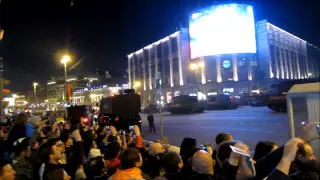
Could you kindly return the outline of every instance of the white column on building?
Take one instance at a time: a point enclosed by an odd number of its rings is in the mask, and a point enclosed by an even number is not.
[[[136,81],[136,69],[137,69],[135,60],[135,56],[132,56],[132,60],[133,68],[132,66],[133,74],[133,88]]]
[[[132,83],[131,80],[131,75],[132,69],[130,60],[131,60],[132,55],[128,55],[128,77],[129,81],[128,84],[129,82],[129,87],[132,88],[132,84],[131,86]]]
[[[237,55],[236,54],[232,54],[232,60],[233,74],[233,79],[234,81],[238,81],[239,80],[238,77],[238,67],[237,63],[238,65],[237,60]]]
[[[288,62],[288,58],[286,53],[286,49],[283,49],[284,62],[285,74],[286,79],[289,79],[289,73]]]
[[[307,58],[307,56],[304,56],[304,61],[306,65],[305,79],[306,78],[310,77],[309,76],[309,72],[310,74],[309,70],[309,66]]]
[[[283,60],[284,62],[283,57],[283,53],[282,55],[283,51],[283,47],[282,49],[283,45],[281,44],[280,43],[279,52],[280,65],[281,79],[284,79],[284,63]]]
[[[300,68],[299,59],[299,55],[297,51],[296,52],[296,57],[297,71],[298,79],[301,79]]]
[[[178,56],[179,72],[179,82],[181,86],[184,84],[183,79],[183,73],[182,64],[181,49],[181,35],[180,31],[177,35],[177,42],[178,52]]]
[[[293,79],[294,78],[293,75],[292,58],[293,58],[291,55],[292,47],[291,47],[288,53],[288,57],[287,57],[289,65],[290,79]],[[292,40],[290,37],[289,42],[291,44],[292,44]]]
[[[155,58],[154,56],[155,60],[154,58],[155,66],[155,76],[156,74],[157,73],[159,72],[159,66],[158,68],[159,62],[158,57],[158,53],[157,48],[158,50],[158,45],[155,45],[154,48],[155,54]]]
[[[169,60],[169,64],[170,76],[170,87],[173,87],[174,86],[173,77],[173,63],[172,48],[171,43],[171,39],[170,36],[168,41],[167,41],[169,49],[169,58],[168,56]]]
[[[152,66],[151,51],[151,47],[148,51],[148,66],[149,70],[148,68],[149,72],[149,89],[152,90]]]
[[[275,57],[274,56],[275,60],[275,64],[276,76],[278,79],[280,78],[278,62],[279,61],[278,56],[278,52],[276,46],[278,46],[277,43],[274,47]],[[280,52],[279,53],[280,55]]]
[[[250,81],[252,81],[252,68],[251,64],[252,56],[250,56],[249,61],[248,60],[245,62],[248,62],[248,79]],[[273,71],[270,71],[270,75],[272,72]],[[270,59],[269,63],[271,61]],[[271,63],[270,66],[271,68]]]
[[[218,83],[222,82],[221,67],[221,62],[220,55],[217,55],[216,58],[216,66],[217,78],[217,82],[220,82]]]
[[[201,80],[202,84],[206,84],[206,66],[204,58],[202,56],[202,61],[201,61],[203,64],[203,66],[201,66]]]
[[[147,66],[146,60],[144,55],[144,51],[141,52],[142,59],[143,63],[142,61],[143,75],[143,88],[145,92],[147,86],[146,83],[146,66],[147,68],[146,64]]]

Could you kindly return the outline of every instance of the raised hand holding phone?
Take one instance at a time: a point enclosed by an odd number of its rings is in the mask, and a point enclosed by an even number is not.
[[[320,122],[313,122],[308,124],[302,129],[301,136],[300,138],[305,141],[308,142],[316,139],[320,139]]]

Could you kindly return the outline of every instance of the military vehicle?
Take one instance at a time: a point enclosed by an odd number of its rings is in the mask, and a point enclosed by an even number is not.
[[[141,125],[142,123],[141,118],[139,114],[141,110],[141,98],[139,94],[135,93],[135,90],[131,89],[127,89],[129,90],[123,90],[125,91],[119,93],[119,95],[115,95],[111,97],[103,98],[100,102],[100,114],[104,116],[104,120],[108,121],[106,125],[112,125],[116,127],[117,129],[128,130],[130,125],[138,125],[141,129]]]
[[[225,94],[219,94],[215,95],[211,95],[207,97],[207,106],[206,104],[207,110],[220,110],[231,109],[235,109],[239,106],[239,102],[236,97]]]
[[[303,84],[308,83],[319,82],[319,81],[318,77],[317,79],[302,79],[285,81],[273,84],[268,88],[266,95],[266,103],[268,108],[276,112],[286,112],[287,110],[287,92],[291,89],[293,85],[298,84]]]
[[[195,113],[203,113],[206,108],[206,104],[198,101],[196,96],[182,95],[181,95],[173,98],[172,100],[168,105],[168,111],[172,114],[176,114]]]

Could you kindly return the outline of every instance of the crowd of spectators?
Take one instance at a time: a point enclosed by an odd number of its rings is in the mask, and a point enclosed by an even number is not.
[[[316,159],[309,143],[312,140],[319,140],[319,135],[311,133],[310,129],[315,128],[315,123],[306,125],[301,137],[291,139],[284,145],[278,145],[272,142],[264,141],[258,142],[253,153],[248,146],[228,133],[221,133],[216,136],[215,141],[216,146],[205,144],[200,146],[195,139],[188,137],[184,138],[180,147],[160,143],[158,140],[154,142],[143,140],[138,126],[133,126],[133,130],[126,131],[118,130],[112,126],[99,127],[98,125],[88,126],[81,123],[73,126],[69,122],[51,123],[38,117],[20,114],[10,127],[1,127],[0,132],[0,180],[9,180],[13,179],[24,180],[67,180],[71,179],[78,180],[90,179],[97,180],[101,179],[118,180],[148,179],[189,180],[210,180],[257,179],[280,180],[292,179],[319,180],[320,174],[320,164]]]

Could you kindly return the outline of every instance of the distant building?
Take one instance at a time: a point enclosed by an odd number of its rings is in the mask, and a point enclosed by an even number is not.
[[[304,40],[290,33],[285,31],[274,25],[270,23],[265,20],[257,22],[258,54],[259,57],[260,69],[265,72],[266,77],[280,79],[301,79],[319,77],[319,59],[320,49],[308,43]]]
[[[15,106],[21,107],[25,106],[29,103],[27,97],[27,93],[23,92],[18,92],[19,93],[15,93],[13,96],[15,99]]]
[[[77,105],[91,105],[95,106],[98,102],[99,104],[102,98],[110,97],[114,95],[118,94],[119,90],[129,89],[127,88],[129,88],[128,84],[117,84],[114,86],[104,85],[95,87],[78,89],[73,92],[73,98],[72,102]]]
[[[235,96],[247,96],[257,95],[272,83],[293,79],[302,79],[319,77],[320,63],[320,49],[310,44],[306,41],[279,28],[265,20],[254,22],[253,7],[248,4],[225,4],[199,9],[189,15],[189,28],[184,28],[128,55],[128,74],[129,86],[142,94],[142,103],[159,101],[170,102],[173,97],[182,94],[197,95],[200,100],[205,99],[209,94],[226,93]],[[155,77],[160,74],[161,78],[161,92],[155,90]],[[234,12],[227,19],[223,14],[230,12]],[[155,96],[161,93],[160,97]]]

